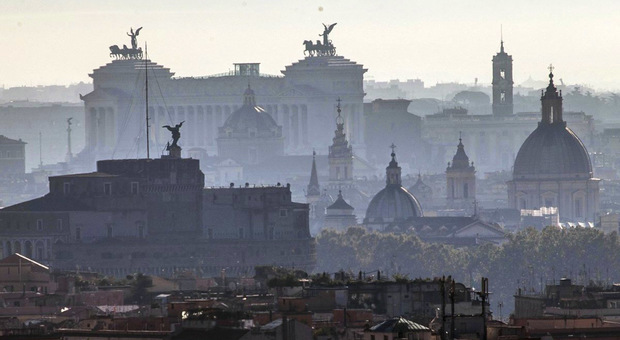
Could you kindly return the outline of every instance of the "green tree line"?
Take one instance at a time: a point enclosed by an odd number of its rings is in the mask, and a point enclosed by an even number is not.
[[[495,309],[500,301],[505,308],[504,315],[513,310],[514,300],[513,296],[520,289],[525,294],[540,293],[546,284],[558,283],[561,277],[571,278],[575,284],[609,285],[620,280],[620,242],[616,232],[605,234],[598,230],[589,228],[560,229],[555,227],[548,227],[540,231],[530,228],[508,235],[507,241],[501,245],[484,244],[480,246],[459,248],[444,244],[423,242],[416,235],[375,232],[359,227],[351,227],[344,231],[324,230],[317,236],[317,272],[336,272],[342,270],[353,272],[381,270],[383,277],[392,277],[397,274],[415,278],[430,278],[450,275],[460,282],[479,289],[480,277],[488,277],[491,294],[491,307]]]

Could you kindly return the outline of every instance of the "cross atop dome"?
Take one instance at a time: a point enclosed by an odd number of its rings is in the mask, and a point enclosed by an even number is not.
[[[342,98],[338,97],[337,102],[337,116],[336,121],[338,125],[344,124],[344,120],[341,115],[341,99]]]
[[[395,158],[396,154],[395,153],[396,146],[393,142],[390,146],[390,147],[392,150],[391,154],[391,158],[392,158],[388,166],[388,169],[392,168],[396,169],[397,168],[399,169],[398,174],[399,180],[398,178],[398,183],[400,183],[400,169],[398,166],[398,164]],[[388,172],[388,176],[389,178],[389,174]]]

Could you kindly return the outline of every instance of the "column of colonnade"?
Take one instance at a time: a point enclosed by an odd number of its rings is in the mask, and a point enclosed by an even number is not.
[[[157,137],[156,142],[163,145],[169,138],[169,133],[160,127],[164,125],[175,125],[185,120],[182,130],[183,141],[181,143],[186,147],[213,147],[218,134],[218,128],[222,126],[226,120],[234,111],[238,109],[238,105],[225,105],[213,104],[211,105],[168,106],[167,108],[159,106],[150,110],[157,113],[152,116],[153,124],[157,129],[155,133]]]
[[[238,109],[239,105],[229,105],[214,104],[210,105],[195,105],[149,106],[152,137],[157,144],[164,145],[169,138],[169,132],[160,127],[164,125],[173,125],[185,121],[183,128],[183,144],[189,147],[212,147],[216,145],[215,141],[218,135],[218,129],[234,111]],[[290,104],[274,105],[265,105],[266,110],[282,128],[288,148],[295,149],[309,145],[309,121],[307,105]],[[91,148],[100,151],[113,147],[117,142],[116,138],[117,132],[115,111],[111,108],[107,107],[90,108],[87,130],[89,136],[88,143]],[[355,134],[361,134],[358,130]]]
[[[88,111],[86,119],[86,130],[88,135],[87,144],[90,149],[93,150],[101,151],[114,146],[116,142],[116,121],[115,110],[111,107],[91,107]]]
[[[286,140],[285,148],[292,149],[297,149],[301,147],[309,145],[309,121],[307,105],[303,104],[281,104],[279,107],[275,105],[275,114],[272,113],[274,119],[278,125],[282,126],[283,135]]]

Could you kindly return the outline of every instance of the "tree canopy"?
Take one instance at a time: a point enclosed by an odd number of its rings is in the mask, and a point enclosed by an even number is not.
[[[519,288],[526,291],[542,291],[545,285],[557,282],[563,277],[567,277],[580,284],[609,284],[620,280],[620,244],[617,233],[605,234],[598,230],[586,228],[561,229],[554,227],[548,227],[540,231],[529,228],[508,236],[508,241],[501,246],[486,244],[475,247],[460,248],[438,243],[423,243],[416,235],[372,232],[360,227],[351,227],[344,231],[324,230],[317,236],[317,272],[333,273],[342,270],[354,272],[379,270],[391,278],[397,274],[415,278],[428,278],[450,275],[460,282],[478,288],[480,277],[489,277],[492,308],[500,302],[512,311],[513,296]]]

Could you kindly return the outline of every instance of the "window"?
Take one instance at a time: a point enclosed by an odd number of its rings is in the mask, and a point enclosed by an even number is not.
[[[113,236],[113,225],[109,224],[107,226],[107,236],[108,238],[112,238]]]
[[[527,201],[523,198],[521,198],[520,201],[520,209],[527,209],[526,202]]]
[[[287,210],[285,209],[280,209],[279,213],[280,217],[286,217],[287,215]]]
[[[71,183],[67,182],[63,183],[63,191],[64,195],[69,195],[71,192]]]
[[[139,194],[139,182],[131,182],[131,193],[132,195],[136,195]]]
[[[501,91],[500,94],[500,103],[505,103],[506,101],[506,95],[505,91]]]
[[[576,200],[575,198],[575,217],[581,217],[583,216],[582,207],[582,200],[581,198],[577,198]]]
[[[449,180],[450,184],[449,185],[451,192],[451,196],[450,196],[453,200],[455,197],[455,189],[454,180],[455,179],[451,178]]]
[[[63,220],[61,219],[57,219],[57,229],[58,231],[62,231],[63,229]]]
[[[144,226],[142,222],[139,222],[138,225],[138,236],[140,239],[144,238]]]
[[[37,229],[38,231],[42,231],[43,227],[43,220],[41,219],[37,219],[36,223]]]
[[[81,239],[81,228],[79,227],[78,226],[75,230],[75,239],[78,241],[82,240]]]
[[[469,190],[468,186],[468,183],[464,183],[463,188],[463,196],[464,198],[468,198],[469,197],[468,193],[469,195],[468,188]]]
[[[243,228],[239,228],[239,238],[242,239],[244,238],[244,230]]]
[[[501,79],[505,79],[505,68],[504,70],[503,68],[499,70],[499,75]]]
[[[549,122],[552,123],[554,122],[554,107],[552,106],[550,107]]]
[[[113,195],[112,194],[112,183],[104,183],[104,195],[109,196]]]

